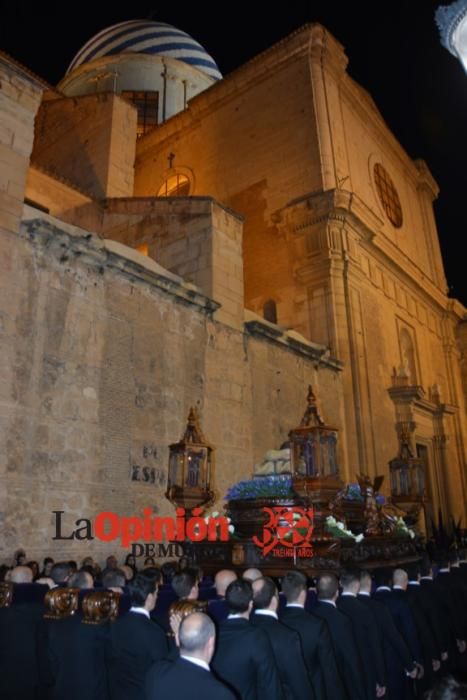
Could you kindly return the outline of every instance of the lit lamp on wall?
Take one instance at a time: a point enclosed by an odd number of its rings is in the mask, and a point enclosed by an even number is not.
[[[293,477],[293,488],[300,496],[305,497],[319,510],[326,509],[326,505],[343,486],[339,474],[336,451],[337,445],[337,429],[326,425],[320,416],[315,395],[309,385],[307,400],[307,407],[299,427],[290,431],[289,436],[291,455],[291,465]]]
[[[169,446],[169,457],[168,480],[166,495],[169,501],[177,507],[182,507],[189,511],[198,506],[206,505],[213,501],[215,495],[211,489],[211,482],[214,462],[213,457],[214,449],[204,438],[195,409],[190,408],[187,425],[183,436],[180,441]]]
[[[410,444],[410,436],[409,431],[403,429],[399,436],[399,455],[389,462],[391,493],[391,502],[407,511],[408,521],[411,525],[416,523],[423,505],[426,501],[425,478],[425,465],[423,460],[414,456]]]

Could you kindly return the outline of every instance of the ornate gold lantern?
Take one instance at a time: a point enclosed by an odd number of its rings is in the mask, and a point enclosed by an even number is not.
[[[300,496],[308,498],[314,505],[319,506],[323,505],[329,501],[343,485],[339,475],[336,450],[337,446],[337,429],[326,425],[320,416],[315,395],[309,385],[307,400],[307,407],[299,427],[290,431],[289,435],[291,454],[291,465],[293,477],[293,488]]]
[[[214,494],[211,488],[211,482],[214,462],[213,457],[214,448],[206,441],[199,425],[199,419],[193,406],[189,412],[187,425],[183,436],[180,441],[169,446],[169,461],[167,490],[165,496],[177,507],[182,507],[189,511],[198,506],[206,505],[213,501]]]

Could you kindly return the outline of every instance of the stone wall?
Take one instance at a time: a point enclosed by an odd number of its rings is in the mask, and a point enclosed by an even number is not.
[[[63,511],[63,534],[69,535],[77,518],[92,518],[103,509],[123,515],[141,515],[143,507],[153,507],[158,514],[173,514],[173,508],[164,497],[169,444],[181,439],[190,405],[199,407],[205,436],[217,447],[215,485],[219,507],[226,488],[238,479],[248,477],[266,450],[280,445],[304,412],[307,385],[311,382],[321,400],[324,416],[332,424],[341,425],[341,375],[338,364],[323,355],[323,348],[308,347],[306,341],[290,343],[231,328],[215,320],[216,304],[150,259],[115,242],[104,240],[44,215],[39,222],[37,210],[26,208],[22,234],[23,248],[6,296],[13,297],[12,289],[22,290],[20,308],[10,321],[8,341],[11,352],[2,387],[3,404],[6,409],[2,425],[0,489],[8,494],[4,524],[6,554],[21,544],[32,559],[47,555],[81,558],[89,551],[101,556],[119,548],[96,541],[54,541],[54,509]],[[130,480],[134,464],[156,468],[156,484],[148,485]]]
[[[147,198],[123,198],[107,200],[104,213],[102,231],[106,238],[119,241],[131,247],[147,246],[147,254],[168,270],[180,276],[188,283],[195,284],[208,296],[222,305],[215,318],[238,329],[243,326],[244,301],[242,242],[242,218],[210,198],[195,197],[165,198]]]
[[[136,135],[136,109],[129,102],[112,93],[67,98],[61,98],[43,102],[38,113],[32,158],[37,165],[69,181],[82,190],[99,199],[117,196],[130,196],[133,192],[134,162]]]

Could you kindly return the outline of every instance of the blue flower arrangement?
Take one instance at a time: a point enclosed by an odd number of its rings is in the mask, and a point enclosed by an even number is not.
[[[287,475],[270,475],[272,476],[259,477],[248,480],[244,480],[237,483],[230,487],[227,492],[225,498],[227,500],[251,499],[260,498],[290,498],[296,495],[293,490],[292,485],[292,478]]]

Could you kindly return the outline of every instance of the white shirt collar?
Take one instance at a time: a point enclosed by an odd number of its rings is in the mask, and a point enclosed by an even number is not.
[[[343,591],[341,594],[342,597],[346,596],[347,597],[356,597],[356,594],[352,593],[354,592],[347,591]]]
[[[149,619],[150,619],[150,615],[148,611],[143,607],[135,606],[130,608],[130,612],[140,614],[145,616]]]
[[[328,599],[318,599],[318,602],[320,602],[324,603],[329,604],[334,607],[336,608],[336,604],[335,601]]]
[[[257,609],[256,611],[255,609],[255,614],[263,615],[272,617],[276,619],[277,620],[278,618],[277,613],[274,611],[267,609]]]
[[[408,584],[414,586],[418,586],[420,585],[420,581],[418,580],[409,580]]]
[[[424,576],[421,576],[420,580],[428,580],[433,581],[433,577],[428,575]]]
[[[388,586],[384,586],[384,585],[376,588],[376,591],[391,591],[391,588]]]
[[[404,591],[407,589],[405,589],[401,586],[397,585],[393,585],[393,590],[400,590]]]
[[[365,596],[370,597],[370,593],[365,591],[360,591],[358,595],[363,596]]]
[[[229,614],[227,618],[228,619],[246,619],[243,614]]]
[[[438,573],[441,573],[450,572],[450,569],[448,568],[441,568]]]
[[[182,654],[184,655],[180,655],[180,658],[184,659],[200,667],[209,672],[210,668],[208,664],[203,660],[188,655]]]
[[[295,608],[297,608],[304,609],[304,605],[299,603],[288,603],[287,602],[286,607]]]

